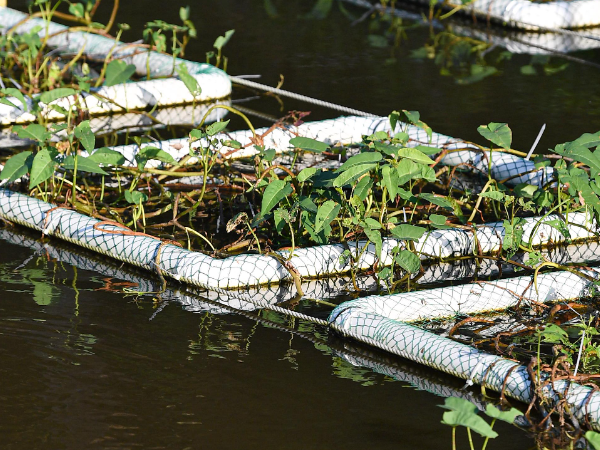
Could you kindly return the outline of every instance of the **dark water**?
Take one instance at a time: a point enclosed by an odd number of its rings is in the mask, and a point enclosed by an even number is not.
[[[119,291],[128,285],[111,274],[69,266],[30,248],[1,241],[0,258],[0,449],[160,448],[179,449],[191,448],[375,449],[450,448],[450,429],[441,423],[443,399],[365,368],[355,367],[331,351],[343,345],[340,341],[314,342],[290,331],[284,331],[240,315],[194,312],[175,301],[157,306],[149,295],[138,298]],[[356,25],[335,6],[324,21],[303,19],[315,3],[310,0],[273,0],[278,16],[270,17],[263,1],[240,0],[190,1],[199,36],[190,46],[187,58],[201,61],[216,36],[233,27],[237,32],[225,49],[231,74],[262,74],[263,83],[274,84],[283,73],[286,89],[383,115],[394,109],[418,110],[434,130],[458,137],[477,139],[476,126],[492,121],[508,121],[515,133],[516,147],[529,147],[543,122],[549,126],[540,145],[541,149],[576,137],[583,132],[600,130],[599,69],[572,62],[566,69],[554,75],[524,76],[520,70],[532,57],[518,54],[499,65],[498,74],[466,87],[443,75],[431,60],[417,61],[407,56],[429,38],[426,27],[408,31],[408,40],[395,50],[396,62],[388,62],[393,48],[373,48],[367,35],[378,32],[368,20]],[[144,22],[158,18],[176,23],[181,2],[140,1],[123,2],[119,20],[133,26],[125,39],[139,39]],[[462,383],[396,359],[387,362],[395,373],[440,393],[462,388]],[[313,118],[336,117],[337,113],[284,99],[283,107],[273,98],[264,98],[246,105],[275,116],[292,109],[313,110]],[[497,427],[501,436],[489,448],[529,448],[532,439],[514,427]],[[261,316],[293,329],[328,339],[309,324],[286,321],[263,312]],[[577,52],[576,56],[600,64],[600,51]],[[324,315],[323,308],[302,303],[303,311]],[[357,18],[362,10],[347,8]],[[248,93],[235,91],[239,99]]]
[[[0,259],[0,289],[4,292],[0,305],[0,436],[2,449],[155,448],[408,448],[450,448],[450,429],[440,423],[443,399],[367,369],[353,366],[333,353],[329,347],[340,350],[342,341],[330,341],[310,324],[291,322],[263,312],[260,317],[323,340],[318,343],[242,316],[202,313],[198,304],[194,314],[174,300],[158,313],[151,296],[135,297],[116,292],[125,283],[100,272],[81,269],[82,264],[119,268],[84,252],[78,269],[47,257],[45,252],[37,254],[25,246],[8,243],[4,231]],[[461,391],[462,382],[394,359],[387,361],[389,370],[437,392]],[[502,428],[498,444],[506,448],[525,448],[528,441],[523,433],[507,426]],[[35,257],[15,271],[32,253]]]

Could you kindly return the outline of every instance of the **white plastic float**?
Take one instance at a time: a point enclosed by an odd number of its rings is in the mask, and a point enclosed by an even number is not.
[[[197,252],[193,252],[140,233],[133,233],[115,225],[103,224],[98,220],[65,208],[60,208],[29,196],[3,189],[0,192],[0,216],[7,220],[41,231],[48,235],[55,236],[75,244],[151,271],[159,270],[164,276],[196,286],[214,290],[244,288],[292,280],[289,270],[295,270],[303,279],[345,274],[352,269],[363,270],[371,268],[377,260],[374,246],[365,242],[354,242],[296,249],[286,265],[277,258],[265,255],[245,254],[219,259]],[[473,255],[474,240],[472,234],[463,230],[435,230],[416,245],[422,252],[422,259],[468,255]],[[484,245],[483,236],[490,236],[489,246],[481,248],[491,252],[499,248],[503,232],[501,224],[496,224],[481,228],[480,245]],[[541,245],[551,239],[558,243],[562,235],[548,225],[541,225],[532,240],[532,244]],[[383,244],[382,258],[378,261],[380,266],[391,265],[393,258],[393,248],[403,245],[401,241],[387,238]],[[593,237],[593,233],[575,225],[570,225],[574,236]],[[354,263],[342,257],[348,247],[354,256],[360,255]],[[525,240],[532,233],[534,225],[531,221],[525,228]],[[582,214],[569,216],[585,224],[588,219]],[[284,259],[289,258],[289,250],[276,252]]]
[[[452,151],[442,158],[441,165],[458,166],[463,170],[487,175],[490,153],[464,141],[434,132],[430,140],[424,129],[415,126],[399,123],[393,131],[387,117],[368,117],[350,116],[333,119],[304,123],[298,126],[286,125],[276,128],[259,128],[254,131],[267,149],[271,148],[280,153],[290,151],[293,147],[290,143],[291,139],[297,136],[309,137],[326,143],[332,146],[356,144],[362,142],[362,137],[380,131],[392,133],[405,130],[410,138],[409,146],[424,145]],[[491,176],[498,181],[510,178],[505,184],[512,186],[522,183],[528,183],[537,186],[542,186],[553,178],[554,168],[547,167],[536,170],[534,162],[515,155],[495,150],[492,155]],[[236,159],[254,156],[259,152],[252,144],[253,134],[250,129],[219,134],[214,137],[226,140],[232,139],[241,143],[244,147],[238,150],[224,146],[219,150],[223,159]],[[143,144],[141,148],[146,146],[158,147],[170,154],[177,161],[188,155],[191,149],[188,137]],[[141,149],[137,144],[110,147],[124,155],[127,164],[136,166],[135,157]],[[207,144],[207,140],[198,140],[191,145],[192,150]],[[150,161],[146,167],[157,167],[162,164],[157,161]],[[198,162],[194,157],[185,164],[194,164]]]
[[[466,380],[471,384],[477,384],[529,404],[533,397],[533,384],[529,376],[527,368],[513,361],[483,352],[469,346],[398,321],[373,313],[368,306],[358,305],[344,308],[342,303],[330,316],[329,321],[331,326],[344,335],[418,363]],[[564,398],[570,411],[582,424],[588,421],[593,429],[600,430],[600,393],[592,388],[563,380],[558,380],[551,383],[546,383],[539,394],[553,407]]]
[[[208,64],[188,61],[152,51],[140,51],[130,44],[120,43],[110,38],[96,34],[81,32],[66,32],[68,27],[38,18],[32,18],[19,25],[28,15],[10,8],[0,7],[0,31],[6,32],[16,26],[14,32],[21,34],[30,32],[37,27],[41,27],[38,35],[45,36],[47,26],[48,44],[64,53],[78,53],[82,48],[87,56],[101,60],[111,55],[136,66],[136,74],[143,76],[162,77],[172,77],[175,73],[175,67],[184,64],[189,72],[198,82],[202,90],[201,94],[194,97],[182,81],[175,78],[161,78],[93,89],[91,93],[63,98],[51,103],[66,109],[77,102],[83,104],[92,116],[128,110],[143,109],[157,105],[168,106],[219,99],[229,96],[231,92],[231,82],[226,73]],[[0,124],[5,125],[35,121],[36,116],[28,112],[31,102],[30,98],[27,110],[16,98],[8,98],[16,107],[0,104]],[[50,120],[58,120],[64,118],[63,114],[42,104],[44,115]],[[149,66],[151,73],[146,73]]]

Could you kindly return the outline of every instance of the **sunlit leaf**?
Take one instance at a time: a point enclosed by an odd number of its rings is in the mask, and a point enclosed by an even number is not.
[[[128,64],[124,61],[120,60],[113,60],[107,65],[104,86],[112,86],[124,83],[129,80],[131,76],[135,73],[136,67],[132,64]]]
[[[477,410],[476,406],[467,400],[456,397],[450,397],[445,399],[445,404],[441,407],[451,410],[444,413],[442,423],[453,427],[462,426],[469,428],[482,436],[490,438],[496,438],[498,435],[484,419],[477,415]]]
[[[401,268],[410,273],[414,273],[418,272],[421,266],[421,262],[418,256],[412,252],[408,250],[401,250],[395,255],[394,260]]]
[[[508,150],[510,148],[512,141],[512,132],[506,123],[496,123],[492,122],[487,125],[482,125],[478,127],[477,131],[485,138],[498,146]]]
[[[33,160],[30,173],[30,189],[31,189],[50,178],[53,175],[56,164],[55,159],[56,153],[44,148],[36,154]]]
[[[74,131],[75,136],[79,139],[84,148],[90,153],[94,151],[95,145],[95,137],[94,133],[91,128],[89,120],[85,120],[76,127]]]
[[[314,139],[303,137],[295,137],[290,140],[290,144],[297,148],[308,151],[320,153],[329,150],[330,146],[322,142],[318,141]]]
[[[331,223],[337,216],[340,210],[341,206],[333,200],[328,200],[319,206],[316,217],[315,222],[315,232],[317,233]]]
[[[77,156],[77,171],[100,174],[104,175],[108,175],[95,161],[88,157]],[[73,170],[75,169],[75,158],[73,155],[69,155],[63,160],[63,165],[66,169]]]
[[[427,231],[425,228],[408,224],[401,224],[394,227],[391,231],[392,235],[397,238],[403,240],[407,240],[418,241],[423,235]]]
[[[293,189],[289,183],[282,180],[275,179],[277,180],[272,180],[266,188],[263,195],[261,210],[261,216],[265,216],[267,214],[284,198],[288,195],[292,193]]]
[[[0,179],[7,179],[9,183],[15,181],[30,172],[33,159],[32,151],[25,151],[17,154],[8,159],[5,164],[4,167],[0,173]]]
[[[207,127],[206,132],[209,136],[213,136],[225,130],[230,121],[231,120],[225,120],[227,121],[222,121],[216,122],[212,124]]]
[[[41,94],[40,99],[43,103],[47,104],[59,99],[67,97],[75,94],[78,92],[74,89],[70,88],[58,88],[45,92]]]

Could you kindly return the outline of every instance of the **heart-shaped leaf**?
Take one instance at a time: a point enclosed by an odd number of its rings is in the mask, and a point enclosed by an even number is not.
[[[50,178],[53,175],[56,164],[55,159],[57,153],[46,148],[44,148],[37,153],[33,160],[30,175],[30,189],[31,189]]]
[[[106,72],[104,84],[106,86],[112,86],[124,83],[129,80],[131,76],[135,73],[136,67],[132,64],[128,64],[124,61],[120,60],[113,60],[108,64],[106,68]]]
[[[485,138],[498,146],[508,150],[510,148],[512,141],[512,132],[507,123],[496,123],[492,122],[487,125],[482,125],[477,129],[480,134]]]

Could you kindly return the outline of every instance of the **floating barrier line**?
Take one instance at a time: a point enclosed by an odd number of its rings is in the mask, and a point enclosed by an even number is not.
[[[418,363],[486,387],[526,403],[530,403],[533,397],[534,387],[526,367],[508,359],[482,352],[472,347],[398,321],[367,311],[362,311],[359,307],[343,309],[339,307],[330,317],[330,327],[343,335]],[[542,386],[537,393],[554,407],[562,400],[566,401],[572,414],[582,423],[589,423],[593,429],[600,430],[600,393],[590,387],[563,380],[549,382],[547,375],[542,375]]]
[[[289,269],[275,257],[256,254],[243,254],[221,259],[217,259],[205,254],[188,250],[147,235],[124,230],[120,225],[104,224],[99,220],[66,208],[60,208],[32,197],[0,188],[0,216],[8,220],[40,231],[153,272],[158,270],[164,276],[199,287],[217,291],[273,284],[292,280]],[[367,270],[375,265],[388,266],[392,264],[394,248],[405,245],[402,241],[386,238],[383,243],[381,258],[377,258],[375,246],[365,241],[357,241],[296,249],[288,262],[302,278],[315,278],[340,275],[353,270]],[[466,230],[433,230],[417,243],[422,259],[449,258],[465,255],[473,255],[476,239]],[[477,241],[482,252],[490,253],[500,249],[504,232],[502,224],[493,223],[479,229]],[[530,240],[532,245],[540,246],[546,243],[565,241],[563,236],[546,223],[537,228],[533,219],[524,226],[524,236],[526,240],[535,232],[535,236]],[[589,239],[594,235],[576,224],[586,224],[589,219],[584,213],[570,215],[570,229],[575,239]],[[347,249],[351,250],[357,260],[353,263],[344,256]],[[289,251],[281,250],[276,253],[283,259],[289,258]]]
[[[561,0],[545,3],[537,3],[527,0],[475,0],[465,5],[458,5],[450,3],[444,6],[445,9],[453,9],[460,6],[465,13],[474,13],[481,18],[486,19],[490,18],[501,23],[507,23],[514,28],[530,30],[537,30],[596,40],[598,37],[575,31],[566,28],[582,28],[600,25],[600,3],[596,0],[565,1]],[[394,12],[395,8],[385,7],[379,4],[374,4],[365,0],[343,0],[348,3],[362,7],[384,12]],[[430,5],[429,0],[415,0],[419,3]],[[528,18],[535,18],[536,21],[522,20],[523,17]]]
[[[513,36],[499,37],[499,45],[506,48],[513,53],[522,53],[514,48],[510,48],[504,40],[510,41],[524,45],[534,49],[538,49],[555,55],[564,59],[593,67],[600,68],[600,65],[590,61],[568,55],[567,51],[574,51],[588,49],[586,45],[576,45],[575,41],[578,39],[588,40],[600,42],[600,36],[593,35],[561,28],[555,28],[537,27],[537,31],[543,31],[560,35],[566,37],[575,38],[556,43],[559,48],[553,48],[521,39]],[[442,29],[443,25],[440,21],[434,20],[431,23],[420,15],[409,13],[399,9],[390,7],[384,7],[379,4],[372,4],[366,0],[343,0],[348,3],[374,11],[376,10],[383,13],[391,14],[421,23],[423,25],[429,25],[431,24]],[[477,38],[487,41],[491,43],[496,43],[494,36],[490,36],[488,33],[482,32]],[[466,35],[471,33],[459,26],[458,34]],[[523,23],[521,28],[534,28],[534,25]],[[544,39],[544,35],[540,35],[540,40]]]
[[[91,115],[99,115],[130,110],[143,109],[157,105],[162,106],[173,106],[187,103],[202,102],[228,97],[231,93],[231,83],[226,73],[208,64],[188,61],[153,51],[139,52],[129,44],[118,42],[112,38],[84,32],[66,32],[68,27],[38,18],[31,18],[14,29],[16,33],[23,34],[31,31],[37,26],[41,26],[40,37],[44,36],[47,28],[48,35],[53,35],[48,40],[48,45],[59,49],[63,52],[79,53],[82,47],[87,56],[104,59],[111,55],[135,66],[139,75],[150,77],[171,77],[164,79],[155,79],[126,83],[109,87],[103,86],[92,90],[92,94],[85,93],[60,99],[51,104],[68,109],[80,99]],[[17,108],[6,105],[0,105],[0,125],[31,122],[37,118],[27,111],[31,105],[31,99],[27,109],[16,99],[8,98]],[[7,7],[0,7],[0,31],[5,32],[31,16]],[[175,68],[182,64],[186,66],[189,74],[194,77],[202,89],[200,96],[193,96],[182,81],[172,77]],[[55,110],[47,109],[47,118],[51,120],[63,119],[64,115]],[[149,66],[151,73],[146,73]]]
[[[388,118],[375,116],[365,117],[350,116],[320,121],[306,122],[298,126],[286,125],[273,129],[267,127],[254,130],[261,138],[265,147],[275,149],[278,154],[293,149],[290,140],[297,136],[309,137],[331,145],[350,145],[361,143],[364,135],[370,135],[379,131],[390,133],[401,130],[406,131],[409,136],[409,145],[421,145],[439,148],[449,151],[440,161],[441,165],[460,166],[466,171],[473,171],[480,174],[487,174],[490,155],[489,150],[483,150],[462,140],[433,132],[430,138],[424,129],[403,123],[398,123],[395,130],[392,130]],[[518,156],[500,151],[493,151],[491,177],[497,180],[506,180],[507,186],[514,186],[520,183],[527,183],[540,187],[553,178],[554,168],[546,167],[536,170],[534,162]],[[235,159],[255,156],[259,151],[252,145],[254,134],[250,129],[215,135],[240,142],[244,148],[236,149],[224,146],[219,150],[223,159]],[[188,137],[142,144],[141,148],[148,146],[160,147],[178,161],[200,146],[209,144],[205,138],[190,145]],[[141,149],[136,143],[126,145],[110,147],[124,156],[128,165],[136,166],[135,157]],[[149,161],[147,167],[152,168],[162,166],[159,161]],[[185,164],[197,164],[197,158],[190,158]]]

